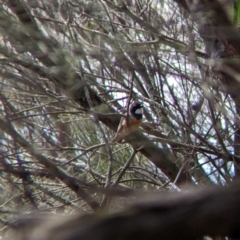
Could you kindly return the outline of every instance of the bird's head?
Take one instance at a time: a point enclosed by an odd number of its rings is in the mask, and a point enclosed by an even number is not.
[[[142,119],[143,115],[143,105],[141,103],[137,102],[134,102],[130,105],[129,110],[130,114],[138,119]]]

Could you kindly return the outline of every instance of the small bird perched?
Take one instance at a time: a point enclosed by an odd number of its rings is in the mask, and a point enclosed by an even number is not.
[[[128,113],[126,117],[122,117],[119,124],[116,135],[114,137],[111,142],[117,142],[119,143],[126,137],[130,134],[134,132],[138,129],[142,122],[143,114],[143,105],[137,102],[133,102],[129,107],[129,109]]]

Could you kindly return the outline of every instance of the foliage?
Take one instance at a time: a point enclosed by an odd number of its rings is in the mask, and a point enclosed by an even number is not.
[[[0,5],[0,78],[0,98],[3,109],[0,115],[1,142],[0,155],[2,197],[0,202],[1,210],[2,231],[16,214],[37,210],[43,212],[73,213],[77,210],[89,212],[105,206],[114,211],[122,208],[123,203],[129,200],[131,191],[137,189],[158,191],[162,189],[181,189],[181,183],[225,185],[233,179],[235,172],[234,159],[238,159],[236,148],[236,133],[238,126],[236,103],[221,82],[217,69],[213,67],[205,51],[205,43],[191,17],[186,14],[178,1],[152,1],[144,0],[110,1],[105,0],[97,1],[59,1],[15,1],[7,0]],[[123,109],[128,105],[130,97],[144,103],[144,122],[133,143],[111,144],[110,140],[114,135]],[[234,22],[238,21],[239,4],[235,3]],[[112,192],[109,196],[109,189],[116,189]],[[154,154],[158,149],[159,155]]]

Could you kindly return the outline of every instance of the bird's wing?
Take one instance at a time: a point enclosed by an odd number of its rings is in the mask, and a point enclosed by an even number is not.
[[[115,135],[111,141],[113,144],[113,142],[117,142],[121,140],[122,138],[121,134],[120,134],[123,129],[124,125],[126,120],[125,117],[122,117],[120,120],[117,131]]]

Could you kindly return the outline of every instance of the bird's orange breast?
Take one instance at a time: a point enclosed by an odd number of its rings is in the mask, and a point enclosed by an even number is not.
[[[137,130],[141,124],[142,122],[141,120],[133,119],[129,119],[129,121],[125,120],[124,119],[123,127],[120,133],[122,135],[128,135],[128,134],[133,132]]]

